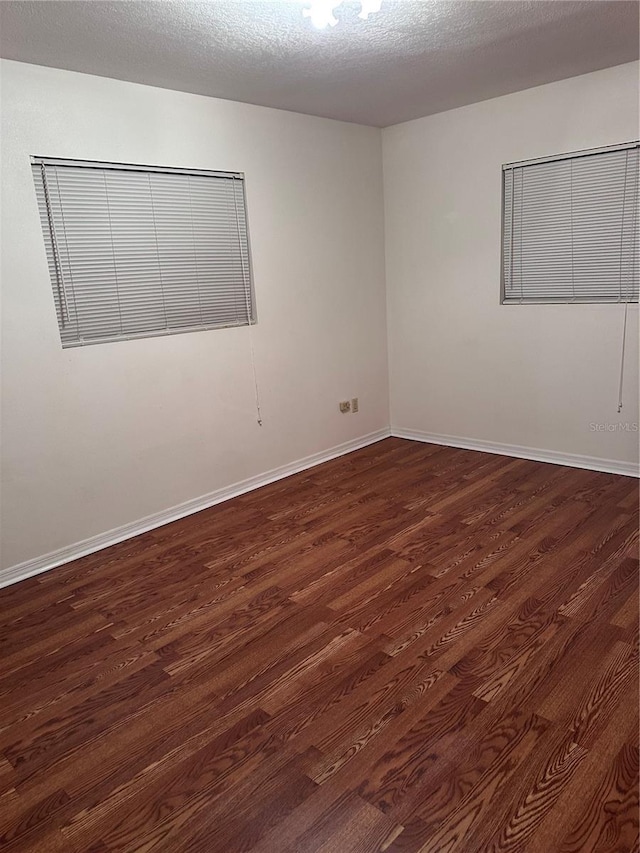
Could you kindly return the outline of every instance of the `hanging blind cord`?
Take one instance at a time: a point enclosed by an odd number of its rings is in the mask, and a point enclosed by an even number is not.
[[[252,371],[254,383],[256,412],[257,414],[257,422],[259,426],[263,425],[261,413],[260,398],[255,362],[255,355],[253,339],[251,310],[248,292],[247,282],[242,245],[236,192],[237,188],[237,183],[234,179],[233,184],[233,192],[235,211],[238,239],[240,246],[240,250],[243,282],[243,286],[245,297],[245,303],[249,332],[249,339]]]
[[[628,299],[625,303],[623,324],[622,339],[621,355],[620,372],[619,385],[618,406],[617,410],[619,414],[623,407],[623,385],[624,371],[625,351],[626,333],[628,309]]]
[[[45,165],[41,163],[41,175],[50,236],[59,300],[61,309],[60,313],[63,327],[70,320],[69,313],[67,296],[61,266],[55,231],[53,224],[53,217]]]

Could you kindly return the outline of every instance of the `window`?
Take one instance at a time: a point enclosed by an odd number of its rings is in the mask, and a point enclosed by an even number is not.
[[[602,149],[590,150],[536,161],[508,164],[503,169],[502,297],[503,303],[550,302],[638,302],[638,267],[637,230],[638,208],[638,142]]]
[[[62,347],[248,324],[255,321],[243,174],[39,158],[31,158]]]

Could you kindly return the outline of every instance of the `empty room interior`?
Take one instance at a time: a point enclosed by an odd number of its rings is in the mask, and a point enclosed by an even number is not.
[[[0,603],[0,850],[16,853],[638,853],[639,203],[639,3],[620,0],[0,0],[2,439]]]

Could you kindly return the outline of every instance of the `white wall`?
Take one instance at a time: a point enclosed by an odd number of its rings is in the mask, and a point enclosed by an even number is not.
[[[2,566],[9,567],[387,426],[388,408],[381,147],[380,130],[36,66],[6,61],[2,62],[2,126],[3,490]],[[30,168],[29,155],[245,171],[258,318],[253,334],[265,426],[256,423],[247,328],[218,330],[61,350]],[[345,416],[338,413],[338,400],[358,395],[361,412]]]
[[[480,103],[383,130],[387,290],[392,428],[497,443],[633,463],[638,457],[638,432],[594,431],[590,425],[638,422],[638,306],[630,308],[624,410],[618,416],[617,403],[623,308],[617,305],[500,305],[501,167],[502,163],[638,139],[638,64],[632,63]]]
[[[637,306],[630,309],[624,411],[616,412],[622,309],[612,305],[500,306],[499,299],[501,163],[623,141],[638,136],[638,66],[632,63],[380,130],[3,60],[2,71],[2,567],[11,567],[388,426],[387,309],[393,427],[423,434],[489,442],[630,463],[637,459],[637,432],[591,430],[590,425],[638,421]],[[256,423],[247,328],[220,330],[61,350],[29,162],[31,154],[245,171],[259,324],[253,329],[265,426]],[[343,416],[336,410],[339,398],[360,397],[360,414]],[[385,306],[385,226],[387,295]]]

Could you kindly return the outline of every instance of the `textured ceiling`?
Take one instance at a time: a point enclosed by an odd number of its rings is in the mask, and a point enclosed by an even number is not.
[[[454,0],[384,0],[381,11],[364,21],[358,19],[359,2],[348,2],[337,10],[338,26],[318,32],[302,14],[304,3],[299,0],[216,0],[209,2],[144,2],[4,0],[0,4],[0,55],[6,58],[377,126],[388,125],[638,58],[638,6],[637,2],[550,0]]]

